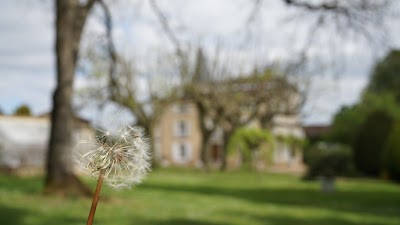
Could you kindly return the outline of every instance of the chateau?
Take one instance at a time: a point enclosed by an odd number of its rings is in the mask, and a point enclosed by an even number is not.
[[[200,150],[202,139],[197,108],[190,100],[181,100],[169,105],[168,105],[161,117],[154,130],[154,145],[157,160],[164,166],[172,166],[201,167]],[[302,162],[302,150],[297,146],[292,146],[282,141],[286,137],[290,137],[300,139],[304,139],[304,133],[298,117],[298,115],[277,115],[273,118],[270,130],[276,139],[275,147],[271,153],[271,161],[262,165],[273,170],[298,171],[299,172],[303,170],[304,166]],[[217,129],[213,134],[211,143],[208,144],[207,149],[211,165],[218,165],[221,160],[221,152],[224,146],[221,129]],[[233,167],[238,166],[238,162],[235,158],[229,157],[228,167]],[[257,121],[253,121],[247,125],[253,127],[261,127]]]

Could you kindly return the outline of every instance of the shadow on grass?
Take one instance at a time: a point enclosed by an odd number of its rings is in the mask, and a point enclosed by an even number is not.
[[[227,225],[229,224],[218,223],[207,221],[199,220],[184,218],[173,218],[163,221],[144,221],[140,222],[140,224],[145,225]],[[137,220],[136,222],[131,225],[135,225],[138,224]]]
[[[24,218],[28,215],[32,213],[28,211],[26,211],[28,210],[16,208],[3,205],[0,205],[0,223],[3,224],[16,225],[20,225],[24,224]]]
[[[72,225],[77,224],[75,225],[83,224],[81,225],[86,224],[87,221],[86,218],[80,218],[63,215],[58,215],[60,216],[51,216],[46,218],[42,218],[39,223],[39,224],[44,225],[49,225],[54,224],[56,223],[58,225]]]
[[[24,209],[2,205],[0,205],[0,225],[22,225],[26,224],[26,218],[31,217],[38,221],[38,224],[47,225],[53,224],[55,223],[59,225],[84,224],[86,223],[86,218],[80,218],[72,217],[64,215],[47,215],[39,214],[36,212]]]
[[[284,216],[278,216],[272,215],[266,216],[254,214],[246,215],[249,220],[256,221],[261,224],[278,225],[289,225],[293,224],[298,225],[316,225],[320,224],[329,225],[359,225],[359,222],[354,222],[344,218],[328,216],[325,216],[317,218],[305,218],[303,217],[299,218]],[[368,222],[370,221],[363,221],[362,225],[385,225],[380,223],[376,223],[376,221]],[[242,212],[236,211],[226,211],[225,213],[229,215],[236,216]]]
[[[146,189],[153,189],[162,190],[168,192],[185,192],[210,196],[223,196],[241,199],[257,203],[266,203],[286,205],[290,206],[307,207],[321,208],[334,211],[350,212],[359,213],[364,213],[388,217],[400,217],[400,197],[397,193],[374,191],[339,191],[329,194],[310,189],[280,188],[253,188],[249,189],[237,188],[220,188],[204,186],[195,186],[163,184],[145,183],[140,187]]]

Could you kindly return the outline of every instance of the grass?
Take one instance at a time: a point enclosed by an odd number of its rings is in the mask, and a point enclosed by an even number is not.
[[[260,174],[241,172],[217,173],[207,173],[196,171],[158,170],[150,173],[148,179],[141,185],[131,190],[117,191],[104,187],[101,200],[98,206],[94,224],[113,225],[198,225],[202,224],[217,225],[233,225],[237,224],[250,225],[292,225],[314,224],[323,225],[353,225],[360,224],[367,225],[400,224],[400,186],[395,184],[372,180],[348,180],[340,179],[337,184],[337,192],[329,194],[319,192],[319,184],[315,182],[304,182],[293,176],[272,174]],[[0,175],[0,224],[9,225],[38,225],[57,224],[62,225],[85,224],[92,199],[64,198],[41,195],[42,178],[22,178]],[[95,181],[87,180],[89,185],[94,189]]]

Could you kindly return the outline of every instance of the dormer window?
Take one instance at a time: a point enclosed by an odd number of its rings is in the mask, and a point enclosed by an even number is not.
[[[177,113],[187,113],[189,106],[188,104],[182,103],[178,103],[180,104],[176,104],[175,107]]]

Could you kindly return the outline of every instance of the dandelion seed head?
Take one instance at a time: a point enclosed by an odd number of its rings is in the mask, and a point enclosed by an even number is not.
[[[112,133],[109,131],[98,130],[97,133],[96,139],[91,141],[83,141],[79,142],[77,154],[78,156],[76,160],[80,168],[84,171],[94,176],[99,177],[100,171],[104,170],[104,180],[111,186],[115,188],[128,188],[136,184],[140,183],[150,169],[150,161],[149,144],[148,140],[144,135],[144,131],[141,127],[133,126],[125,126]]]

